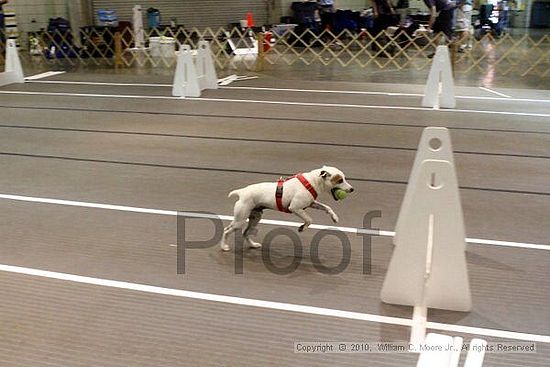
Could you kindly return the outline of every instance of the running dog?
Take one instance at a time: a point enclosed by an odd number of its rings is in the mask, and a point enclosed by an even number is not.
[[[254,184],[230,192],[228,197],[239,197],[234,207],[234,219],[224,230],[220,245],[223,251],[229,251],[230,247],[227,243],[227,239],[230,234],[243,229],[248,218],[248,224],[242,235],[251,248],[260,248],[261,244],[252,240],[250,236],[255,232],[255,228],[261,219],[264,209],[277,210],[288,213],[293,213],[303,220],[304,224],[299,227],[300,233],[312,223],[312,219],[304,209],[311,208],[325,211],[336,224],[339,219],[331,207],[316,200],[319,192],[330,192],[337,201],[336,190],[343,190],[348,194],[355,190],[346,180],[342,171],[333,167],[323,166],[322,168],[299,174],[285,179],[281,178],[276,182],[267,182]]]

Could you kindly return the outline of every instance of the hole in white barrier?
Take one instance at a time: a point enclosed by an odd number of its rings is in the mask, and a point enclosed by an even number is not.
[[[436,151],[440,150],[442,145],[442,141],[438,138],[433,138],[429,140],[429,146],[432,151]]]
[[[436,176],[436,173],[431,173],[430,178],[428,185],[430,188],[435,190],[439,189],[443,187],[443,184],[440,182],[439,177]]]

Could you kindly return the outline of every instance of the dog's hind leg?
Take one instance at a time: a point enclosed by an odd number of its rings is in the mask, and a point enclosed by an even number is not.
[[[257,224],[260,222],[262,215],[262,209],[255,209],[251,211],[249,218],[248,225],[243,234],[244,238],[252,248],[259,248],[262,246],[261,243],[254,241],[249,237],[257,232],[256,229]]]
[[[231,232],[232,233],[234,231],[233,228],[233,222],[232,222],[226,227],[225,227],[223,232],[222,237],[220,244],[221,249],[224,251],[229,251],[230,249],[229,245],[227,243],[227,238]]]
[[[223,251],[229,251],[230,248],[227,242],[227,239],[230,234],[238,230],[242,230],[250,213],[252,209],[249,205],[240,200],[235,203],[234,212],[234,218],[230,225],[227,226],[224,230],[221,241],[220,246]]]

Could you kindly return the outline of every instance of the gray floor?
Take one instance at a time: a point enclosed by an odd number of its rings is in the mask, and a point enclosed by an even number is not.
[[[421,97],[226,88],[203,93],[203,100],[69,96],[68,93],[170,97],[170,87],[27,83],[3,87],[0,92],[21,91],[33,94],[0,94],[0,181],[1,193],[151,208],[232,214],[232,201],[225,196],[233,188],[331,164],[345,171],[357,192],[341,203],[332,203],[345,227],[361,227],[365,212],[381,209],[382,218],[375,223],[383,230],[393,230],[422,127],[443,125],[451,129],[468,237],[549,245],[550,177],[550,102],[460,98],[455,112],[416,109]],[[408,341],[408,327],[246,307],[129,291],[1,272],[0,341],[4,366],[196,366],[281,366],[415,366],[416,356],[404,354],[306,355],[292,353],[294,341]],[[411,318],[411,308],[382,304],[378,298],[392,250],[390,238],[374,238],[371,274],[362,274],[362,238],[351,235],[352,263],[342,274],[331,276],[316,273],[306,244],[301,266],[292,275],[280,276],[267,271],[257,250],[244,251],[244,275],[234,275],[234,254],[221,253],[217,247],[188,251],[186,275],[176,275],[176,222],[175,217],[1,200],[1,264],[5,264],[170,288],[405,318]],[[550,336],[548,304],[550,292],[548,251],[472,244],[466,250],[475,309],[469,314],[430,310],[429,321]],[[235,87],[262,87],[420,94],[421,85],[364,84],[337,82],[292,81],[263,78],[231,85]],[[536,354],[487,354],[485,366],[547,366],[550,355],[548,344],[538,342]],[[48,80],[171,84],[168,77],[67,73]],[[279,238],[272,256],[274,264],[285,266],[294,256],[286,240]],[[496,89],[514,98],[550,100],[549,91]],[[201,238],[213,228],[207,220],[194,220],[189,227],[190,238]],[[320,257],[329,264],[338,263],[339,248],[322,245]],[[496,97],[492,92],[462,86],[456,90],[459,96]],[[299,236],[307,245],[317,231],[312,229]],[[290,221],[295,218],[272,212],[265,217]],[[330,224],[329,218],[314,212],[315,223]],[[282,102],[278,104],[245,103],[233,100]],[[260,228],[259,238],[275,227],[265,225]],[[310,105],[287,105],[289,101]]]

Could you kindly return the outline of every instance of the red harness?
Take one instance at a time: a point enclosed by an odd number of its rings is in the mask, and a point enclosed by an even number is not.
[[[277,181],[277,186],[275,195],[277,208],[278,210],[283,212],[290,213],[291,211],[284,207],[282,202],[283,192],[283,183],[296,177],[308,191],[312,195],[313,199],[316,199],[318,195],[315,189],[310,183],[301,173],[300,173],[293,176],[289,177],[285,179],[281,178]]]

